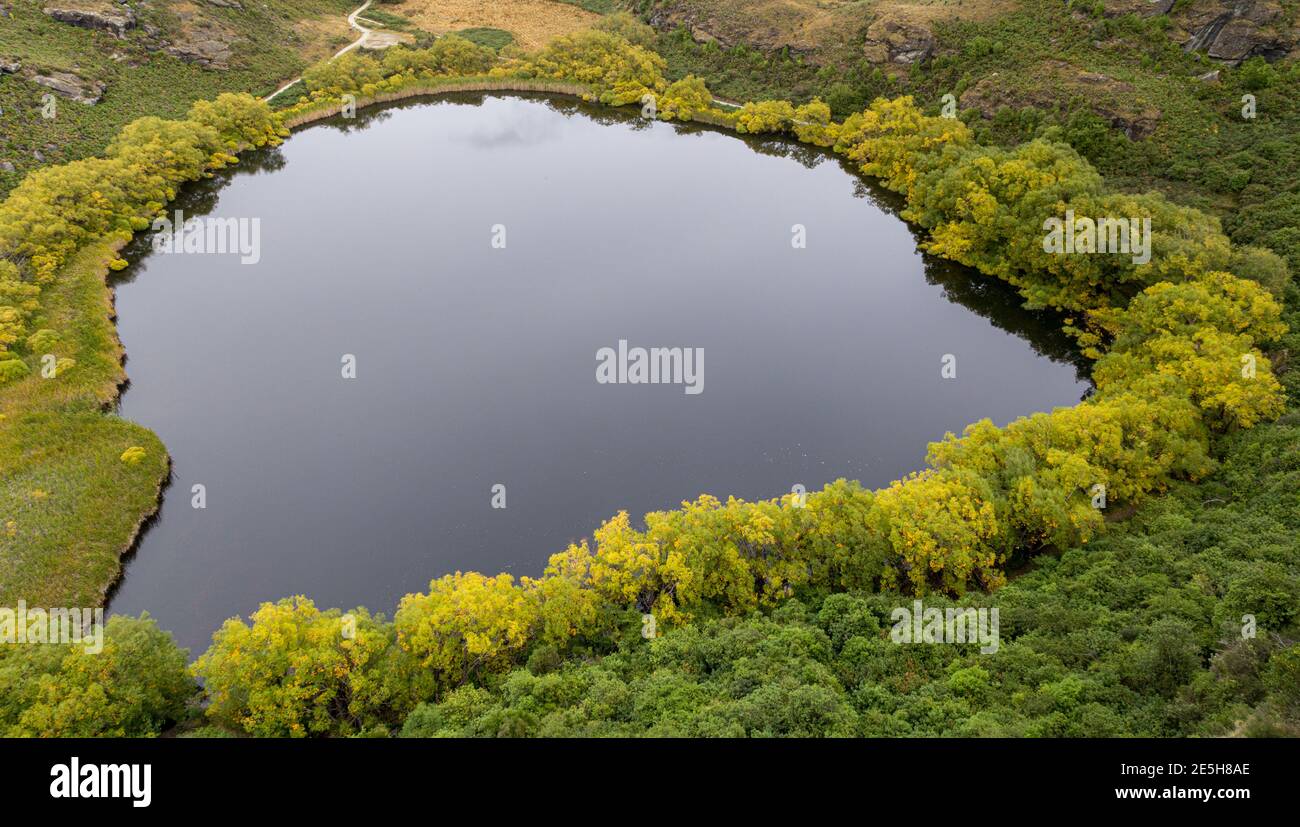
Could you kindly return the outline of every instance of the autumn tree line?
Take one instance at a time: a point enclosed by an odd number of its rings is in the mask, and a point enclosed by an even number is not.
[[[281,141],[286,119],[339,107],[347,94],[359,103],[464,79],[565,82],[606,105],[652,104],[656,118],[724,125],[741,133],[780,135],[833,150],[905,198],[904,217],[928,231],[924,249],[1014,285],[1030,307],[1056,310],[1093,364],[1095,391],[1082,403],[997,426],[985,419],[930,446],[926,468],[877,491],[842,479],[808,495],[753,502],[704,496],[635,523],[623,511],[582,541],[551,557],[540,578],[456,572],[402,599],[392,620],[365,610],[322,610],[301,596],[263,605],[248,620],[228,619],[193,666],[150,619],[113,618],[100,656],[52,646],[0,649],[0,730],[19,735],[152,735],[180,717],[202,681],[208,719],[223,731],[265,736],[389,734],[419,709],[422,720],[438,722],[435,703],[492,685],[534,658],[582,661],[627,640],[646,613],[671,634],[777,610],[795,595],[847,593],[977,601],[1007,585],[1007,570],[1046,550],[1081,549],[1103,535],[1108,511],[1131,508],[1217,470],[1213,444],[1282,415],[1287,400],[1269,354],[1288,333],[1281,300],[1291,288],[1286,263],[1266,249],[1232,245],[1215,218],[1155,194],[1114,193],[1085,159],[1067,145],[1038,139],[1007,150],[980,145],[960,119],[927,115],[911,98],[881,99],[840,123],[823,102],[762,101],[724,109],[694,76],[669,83],[645,26],[617,15],[592,29],[558,38],[537,52],[494,51],[448,35],[426,49],[392,48],[378,58],[353,53],[311,68],[302,77],[309,93],[279,114],[246,95],[195,104],[186,120],[140,119],[126,128],[102,157],[33,172],[0,207],[0,380],[26,377],[31,359],[58,330],[28,330],[42,292],[72,253],[91,241],[142,231],[182,186],[232,162],[240,150]],[[1144,264],[1115,255],[1057,255],[1043,251],[1043,222],[1071,210],[1082,215],[1152,219],[1151,256]],[[1283,573],[1279,590],[1295,589],[1295,576]]]

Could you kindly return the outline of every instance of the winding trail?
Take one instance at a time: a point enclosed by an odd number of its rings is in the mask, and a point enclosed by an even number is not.
[[[335,59],[348,52],[365,44],[373,33],[372,29],[367,28],[358,22],[358,17],[371,5],[374,0],[367,0],[362,5],[348,15],[347,20],[350,27],[360,32],[361,36],[334,54],[330,59]],[[263,101],[268,103],[289,88],[301,80],[301,75],[287,82],[274,92],[264,98]]]

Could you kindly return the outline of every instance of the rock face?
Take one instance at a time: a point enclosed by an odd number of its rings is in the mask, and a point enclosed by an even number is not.
[[[978,109],[985,118],[991,118],[1004,106],[1019,108],[1030,106],[1051,110],[1067,97],[1076,97],[1085,101],[1094,113],[1125,133],[1131,140],[1140,140],[1150,135],[1158,126],[1162,113],[1158,108],[1139,99],[1136,89],[1132,85],[1099,73],[1089,72],[1062,61],[1047,61],[1038,67],[1037,75],[1047,81],[1029,90],[1016,90],[1003,84],[998,72],[987,76],[961,94],[960,104],[963,109]]]
[[[36,74],[31,77],[32,81],[72,100],[87,104],[95,104],[101,99],[106,89],[106,85],[101,81],[88,80],[67,72],[54,71],[47,74]]]
[[[165,34],[157,29],[145,28],[151,42],[149,48],[162,51],[186,62],[212,69],[224,70],[228,67],[232,54],[232,44],[235,37],[232,32],[191,4],[177,4],[171,8],[179,20],[179,29]]]
[[[921,23],[888,18],[883,18],[873,23],[867,30],[863,51],[867,60],[875,64],[891,64],[908,66],[925,61],[933,54],[935,46],[934,36],[929,27]]]
[[[207,37],[201,34],[194,39],[184,39],[166,46],[165,52],[184,61],[206,67],[222,69],[227,68],[231,52],[229,41],[216,37]]]
[[[119,38],[123,38],[128,30],[134,27],[136,22],[134,13],[128,6],[112,3],[74,4],[70,3],[45,7],[42,12],[58,21],[84,28],[100,30],[112,33]]]
[[[1300,53],[1300,30],[1288,23],[1280,0],[1194,0],[1186,4],[1177,4],[1169,0],[1105,0],[1105,13],[1111,17],[1134,12],[1145,17],[1167,15],[1172,25],[1168,33],[1187,50],[1203,52],[1211,58],[1235,65],[1256,55],[1272,60]]]

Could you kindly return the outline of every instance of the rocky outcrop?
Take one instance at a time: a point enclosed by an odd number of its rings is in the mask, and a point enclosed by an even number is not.
[[[1125,133],[1131,140],[1140,140],[1152,134],[1159,124],[1162,113],[1156,106],[1143,102],[1132,85],[1099,73],[1085,71],[1064,61],[1047,61],[1039,66],[1036,73],[1044,82],[1029,89],[1021,89],[1004,81],[998,72],[987,76],[962,93],[959,103],[963,109],[977,109],[985,118],[991,118],[1003,107],[1023,108],[1029,106],[1050,110],[1072,97],[1085,102],[1091,111]]]
[[[863,51],[867,60],[875,64],[889,64],[907,66],[923,62],[933,54],[935,47],[934,35],[928,26],[922,23],[886,17],[875,21],[867,30]]]
[[[21,63],[18,59],[9,57],[0,57],[0,74],[10,74],[17,73],[22,67]]]
[[[1208,25],[1205,31],[1217,30],[1206,49],[1207,54],[1213,58],[1236,64],[1251,57],[1260,56],[1270,59],[1278,59],[1286,55],[1294,43],[1288,44],[1278,33],[1265,31],[1256,22],[1239,18],[1230,20],[1220,26],[1216,23]]]
[[[1167,15],[1171,23],[1169,34],[1188,51],[1202,52],[1214,59],[1234,65],[1255,56],[1261,56],[1272,61],[1300,51],[1300,31],[1287,21],[1280,0],[1198,0],[1185,4],[1177,4],[1169,0],[1105,0],[1105,15],[1112,16],[1134,13],[1144,17]]]
[[[194,39],[183,39],[168,45],[164,48],[165,52],[186,62],[210,68],[227,69],[231,53],[230,43],[225,39],[200,35]]]
[[[86,3],[77,2],[43,7],[43,13],[58,21],[84,28],[109,32],[119,38],[123,38],[128,30],[134,27],[136,23],[135,15],[129,6],[108,2]]]
[[[1210,57],[1235,64],[1256,55],[1274,59],[1284,56],[1297,44],[1294,35],[1288,36],[1290,27],[1285,24],[1281,7],[1275,0],[1235,0],[1237,1],[1193,5],[1179,22],[1190,34],[1183,46],[1189,51],[1205,51]]]
[[[180,3],[171,7],[180,25],[173,31],[163,32],[146,25],[147,49],[164,52],[186,62],[207,68],[221,70],[228,68],[232,53],[232,46],[236,36],[228,29],[194,5],[187,3]]]
[[[239,10],[243,10],[243,7],[239,0],[203,0],[205,5],[222,8],[231,8]]]
[[[31,76],[32,81],[72,100],[87,104],[97,104],[106,90],[106,85],[100,81],[84,79],[77,75],[68,72],[52,71],[47,74],[35,74]]]

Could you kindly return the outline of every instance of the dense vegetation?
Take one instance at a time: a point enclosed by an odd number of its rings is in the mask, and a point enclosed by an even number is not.
[[[0,161],[9,162],[15,169],[0,168],[0,194],[7,194],[31,169],[100,154],[124,125],[145,115],[182,119],[192,104],[228,91],[245,91],[258,96],[267,94],[312,62],[330,53],[349,40],[342,18],[359,4],[353,0],[266,0],[223,8],[211,3],[188,9],[188,21],[182,20],[174,3],[140,3],[133,6],[138,25],[119,38],[108,32],[91,30],[59,22],[43,13],[43,8],[61,5],[40,0],[6,0],[9,16],[0,23],[0,57],[22,63],[22,72],[0,75]],[[159,37],[177,43],[183,32],[207,20],[229,41],[230,55],[227,68],[208,67],[176,57],[154,43]],[[89,106],[56,95],[56,118],[43,117],[47,89],[24,77],[27,72],[72,74],[86,81],[106,84],[102,101]]]
[[[753,503],[702,496],[677,510],[647,514],[642,528],[621,512],[585,540],[554,556],[540,579],[456,572],[403,599],[391,621],[363,610],[324,610],[292,597],[226,623],[191,669],[206,684],[208,719],[222,730],[269,736],[405,734],[1096,734],[1293,733],[1297,725],[1298,451],[1295,415],[1265,427],[1296,402],[1300,381],[1275,371],[1273,357],[1297,346],[1283,310],[1300,300],[1284,259],[1266,249],[1232,244],[1213,217],[1158,195],[1117,193],[1074,147],[1044,134],[1009,149],[986,145],[962,120],[925,114],[911,98],[879,99],[839,123],[825,102],[759,101],[724,110],[698,77],[668,81],[650,30],[619,16],[531,53],[495,51],[455,38],[374,58],[352,55],[304,73],[307,94],[283,113],[286,119],[337,110],[345,93],[372,99],[428,91],[444,80],[566,83],[607,104],[639,103],[653,94],[659,117],[724,125],[745,133],[785,135],[835,151],[906,198],[905,216],[927,231],[926,249],[1014,285],[1031,306],[1057,309],[1095,367],[1096,392],[1080,405],[995,426],[986,420],[931,446],[928,468],[877,492],[840,480],[798,502],[791,497]],[[66,263],[98,241],[130,233],[174,195],[174,186],[228,162],[239,147],[278,140],[277,118],[253,99],[225,97],[179,121],[147,119],[127,128],[107,156],[29,178],[0,209],[0,249],[7,257],[23,335]],[[990,656],[957,646],[898,645],[888,639],[890,609],[915,597],[934,605],[995,606],[1003,610],[1004,647]],[[1042,247],[1044,220],[1069,210],[1092,216],[1151,217],[1151,258],[1048,255]],[[27,647],[0,654],[0,674],[21,697],[33,697],[32,682],[77,685],[77,657],[32,663]],[[191,687],[178,680],[166,697],[129,700],[140,709],[109,716],[102,731],[147,735],[174,718]],[[16,707],[0,717],[17,734],[37,728]],[[642,613],[653,613],[663,638],[642,640]],[[11,360],[27,368],[34,344],[19,337]],[[1242,615],[1254,615],[1260,634],[1242,638]],[[1139,516],[1118,527],[1104,517],[1136,510]]]
[[[1300,167],[1300,100],[1294,92],[1300,79],[1300,65],[1291,60],[1270,64],[1257,57],[1234,69],[1183,48],[1169,36],[1168,15],[1104,15],[1101,3],[1034,2],[985,18],[934,21],[934,57],[909,67],[883,66],[865,60],[859,46],[809,57],[788,51],[766,52],[741,43],[727,49],[711,42],[697,43],[685,27],[660,34],[655,47],[668,61],[670,80],[695,73],[719,94],[734,101],[776,97],[803,102],[820,95],[839,119],[861,110],[877,97],[913,96],[927,113],[937,114],[947,93],[961,100],[984,80],[996,102],[982,112],[970,107],[959,113],[982,144],[1009,147],[1040,137],[1070,144],[1120,189],[1154,188],[1223,217],[1226,230],[1236,242],[1266,246],[1289,260],[1293,273],[1300,264]],[[1154,114],[1153,132],[1137,140],[1125,134],[1124,123],[1144,114]],[[1255,118],[1241,117],[1245,93],[1256,97]],[[656,0],[635,0],[634,7],[651,10]],[[1295,22],[1296,5],[1285,3],[1288,20]],[[1089,83],[1074,81],[1086,71]]]

